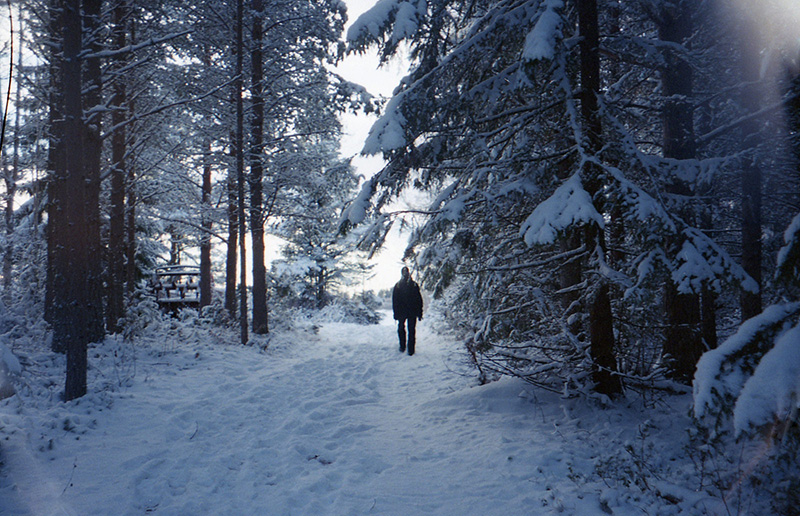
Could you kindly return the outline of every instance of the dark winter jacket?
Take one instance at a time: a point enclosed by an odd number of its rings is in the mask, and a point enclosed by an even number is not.
[[[394,319],[397,320],[416,318],[421,319],[423,314],[423,302],[419,286],[411,278],[401,280],[393,287],[392,300]]]

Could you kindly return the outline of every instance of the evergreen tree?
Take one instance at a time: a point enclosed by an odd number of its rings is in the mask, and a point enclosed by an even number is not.
[[[50,189],[50,232],[52,255],[48,266],[51,271],[53,294],[53,312],[52,319],[54,348],[66,350],[67,360],[65,399],[70,400],[83,396],[86,392],[87,347],[95,336],[92,330],[102,323],[87,291],[97,286],[91,281],[94,271],[98,270],[99,255],[89,253],[99,248],[99,243],[90,239],[97,234],[85,230],[95,219],[94,212],[99,209],[98,200],[91,197],[92,178],[87,177],[87,169],[83,160],[84,155],[85,129],[83,122],[81,64],[80,54],[82,49],[81,6],[78,0],[66,0],[63,4],[63,54],[62,69],[64,127],[63,138],[64,151],[56,162]]]
[[[250,139],[247,146],[250,169],[248,185],[250,193],[249,213],[253,252],[253,332],[264,333],[268,332],[267,295],[264,232],[270,217],[276,215],[276,209],[286,211],[278,202],[286,189],[294,188],[294,183],[286,182],[280,162],[284,153],[301,153],[306,146],[295,141],[322,139],[329,141],[339,136],[340,126],[334,114],[346,107],[349,100],[337,95],[338,80],[325,67],[338,59],[338,43],[345,17],[342,3],[334,1],[307,3],[290,0],[275,0],[264,4],[253,2],[251,72],[250,92],[251,96]]]
[[[363,151],[384,153],[390,164],[367,183],[346,214],[345,223],[359,222],[368,211],[375,215],[376,226],[385,227],[386,215],[379,212],[396,193],[413,184],[436,193],[427,220],[411,239],[427,286],[447,298],[461,328],[466,328],[468,348],[482,370],[522,376],[531,382],[554,386],[593,371],[595,388],[604,393],[618,392],[617,363],[623,363],[627,377],[649,376],[657,365],[660,349],[636,349],[646,345],[629,322],[663,316],[649,308],[653,282],[668,278],[678,293],[699,292],[708,285],[719,290],[723,280],[752,287],[750,280],[725,251],[698,228],[671,210],[664,195],[671,171],[681,169],[672,157],[665,160],[656,133],[663,125],[638,109],[643,105],[659,112],[658,94],[648,81],[661,67],[666,50],[675,48],[672,42],[661,43],[653,26],[640,25],[650,15],[636,10],[656,5],[600,3],[595,24],[594,2],[508,1],[459,4],[452,2],[381,2],[355,22],[348,36],[355,51],[374,43],[389,57],[403,40],[408,41],[414,61],[412,71],[397,89],[382,118],[373,127]],[[600,61],[598,44],[619,62],[613,67]],[[619,27],[614,34],[594,35],[595,27]],[[650,354],[645,362],[631,359]],[[612,321],[622,324],[615,334]],[[629,69],[619,74],[620,62]]]
[[[305,305],[314,308],[321,308],[328,304],[334,293],[341,292],[342,287],[352,284],[367,271],[362,260],[357,259],[352,239],[337,238],[337,221],[347,201],[353,194],[359,180],[348,162],[335,163],[334,142],[324,141],[314,146],[318,149],[316,155],[305,151],[304,157],[293,165],[302,181],[293,182],[291,198],[292,202],[286,205],[287,212],[282,213],[281,222],[277,224],[273,233],[288,242],[283,251],[285,261],[277,268],[292,270],[302,286],[299,296]]]

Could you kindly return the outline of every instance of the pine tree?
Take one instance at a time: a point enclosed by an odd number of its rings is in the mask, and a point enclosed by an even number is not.
[[[660,156],[658,147],[637,143],[658,140],[662,125],[638,107],[660,110],[651,78],[661,64],[661,45],[653,28],[642,26],[644,5],[614,5],[550,1],[472,3],[468,6],[442,1],[427,4],[382,2],[354,23],[348,36],[355,51],[374,43],[389,57],[403,40],[410,44],[413,66],[367,139],[365,153],[383,152],[390,164],[366,184],[345,215],[345,223],[357,223],[371,212],[378,241],[390,215],[380,211],[395,194],[412,184],[431,191],[436,198],[426,212],[429,216],[410,241],[429,288],[448,299],[449,308],[465,331],[470,353],[481,363],[481,370],[521,376],[534,383],[553,386],[591,370],[598,390],[611,394],[619,391],[616,363],[624,363],[626,376],[651,375],[661,350],[648,347],[633,322],[663,316],[654,307],[652,284],[668,279],[679,292],[699,292],[707,285],[719,289],[723,279],[745,284],[748,278],[725,251],[690,222],[672,213],[663,196],[673,162]],[[620,27],[614,35],[603,37],[604,50],[618,61],[613,68],[599,59],[599,27]]]
[[[94,318],[97,314],[87,296],[87,290],[94,285],[89,280],[96,268],[99,255],[89,255],[97,243],[90,241],[91,233],[83,230],[94,220],[89,210],[98,210],[97,203],[92,207],[83,155],[85,129],[83,123],[81,65],[80,53],[82,48],[81,9],[79,0],[65,0],[63,4],[63,60],[61,65],[64,103],[63,112],[65,116],[63,138],[64,152],[56,162],[50,189],[50,236],[53,240],[50,264],[53,293],[53,309],[52,320],[54,349],[66,349],[67,361],[65,399],[70,400],[83,396],[86,392],[87,348],[98,322]]]
[[[276,265],[279,270],[285,269],[293,272],[291,276],[301,289],[298,295],[305,306],[318,309],[327,305],[336,293],[342,291],[342,287],[355,283],[360,275],[366,273],[366,267],[357,259],[352,238],[347,239],[337,238],[337,221],[346,202],[354,192],[359,179],[348,161],[336,163],[334,142],[324,138],[321,142],[313,143],[298,156],[286,156],[287,162],[283,167],[288,173],[291,168],[298,180],[292,181],[294,192],[279,223],[273,233],[288,242],[283,251],[284,261]]]

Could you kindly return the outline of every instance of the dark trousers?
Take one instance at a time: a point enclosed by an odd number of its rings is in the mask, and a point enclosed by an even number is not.
[[[408,351],[408,355],[413,355],[415,351],[415,329],[417,320],[415,316],[410,318],[398,320],[398,334],[400,346],[400,352]],[[409,332],[406,335],[406,324]]]

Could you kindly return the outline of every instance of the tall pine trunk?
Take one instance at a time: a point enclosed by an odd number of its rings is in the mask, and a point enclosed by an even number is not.
[[[225,290],[225,308],[231,318],[235,318],[237,314],[237,297],[236,293],[237,277],[238,249],[238,199],[236,177],[236,165],[229,167],[226,183],[228,201],[227,206],[227,235]],[[234,130],[231,137],[234,159],[236,154],[237,139]]]
[[[741,245],[742,251],[742,267],[756,282],[760,287],[762,283],[762,272],[761,268],[762,256],[762,242],[761,238],[762,228],[762,169],[754,158],[746,158],[742,173],[741,185],[742,199],[742,209],[741,213],[742,229]],[[762,310],[762,302],[761,293],[744,291],[740,299],[742,320],[746,320],[759,314]]]
[[[65,134],[63,64],[63,43],[62,30],[64,23],[64,0],[50,0],[48,27],[49,39],[48,50],[49,68],[48,129],[48,147],[47,168],[49,176],[47,189],[51,189],[59,174],[63,175],[65,164]],[[55,226],[52,216],[57,207],[52,203],[52,190],[48,197],[48,211],[50,215],[46,229],[47,251],[47,261],[44,318],[51,326],[55,319],[55,286],[56,236],[53,231]],[[53,338],[52,351],[65,354],[67,348],[59,341]]]
[[[243,201],[239,196],[239,169],[242,165],[243,141],[243,106],[242,102],[243,86],[242,73],[243,63],[242,59],[243,47],[243,0],[237,0],[234,16],[234,39],[235,43],[232,49],[233,55],[233,86],[232,101],[234,109],[234,127],[231,133],[231,154],[234,159],[234,164],[229,170],[227,180],[228,204],[227,216],[228,224],[228,239],[227,244],[226,269],[225,307],[231,318],[237,317],[237,280],[240,225],[240,206]]]
[[[86,227],[88,222],[87,205],[87,179],[83,163],[84,151],[84,133],[81,94],[81,16],[79,0],[66,0],[62,3],[63,43],[62,83],[64,94],[64,122],[63,143],[66,150],[58,156],[50,186],[49,236],[51,240],[52,258],[51,264],[53,309],[52,314],[53,341],[55,349],[65,349],[67,356],[65,399],[70,400],[86,394],[87,348],[93,327],[91,301],[85,289],[91,284],[87,280],[93,269],[89,262],[91,244]]]
[[[101,20],[102,0],[84,0],[83,33],[88,42],[88,55],[86,59],[86,74],[84,98],[85,135],[84,148],[84,161],[86,188],[86,221],[84,229],[87,234],[90,257],[103,257],[103,252],[100,235],[100,213],[99,204],[101,184],[102,141],[101,136],[103,105],[102,91],[103,89],[101,63],[99,52],[104,48],[101,39],[102,25]],[[88,263],[87,286],[85,294],[88,302],[88,308],[92,313],[90,331],[92,342],[102,340],[105,334],[104,295],[102,259],[98,258]]]
[[[203,142],[203,170],[201,192],[201,224],[203,232],[200,238],[200,282],[199,286],[200,308],[210,305],[212,297],[212,270],[211,253],[212,207],[211,203],[212,185],[211,172],[212,174],[211,157],[212,147],[211,136],[207,135]],[[203,53],[203,64],[206,69],[211,69],[211,61],[210,50],[206,47]]]
[[[662,93],[665,99],[663,110],[663,157],[679,160],[691,160],[696,158],[696,145],[694,125],[693,88],[692,65],[677,53],[669,53],[661,75]],[[697,362],[705,350],[701,309],[701,293],[680,293],[674,283],[668,280],[665,290],[665,306],[667,314],[667,326],[663,348],[670,377],[685,382],[692,380]],[[692,4],[685,0],[671,4],[663,9],[658,20],[659,35],[661,40],[683,46],[687,45],[693,34]],[[697,217],[689,204],[695,196],[692,184],[680,177],[669,177],[666,190],[678,204],[677,213],[682,219],[693,225]],[[683,245],[677,241],[676,246]]]
[[[602,146],[601,136],[602,132],[598,98],[600,86],[599,34],[597,0],[577,0],[577,8],[580,37],[581,121],[584,138],[583,144],[587,156],[597,156]],[[591,288],[590,295],[591,308],[590,315],[590,353],[593,364],[593,378],[597,392],[611,396],[618,394],[622,391],[622,384],[617,372],[614,349],[615,345],[612,311],[608,286],[604,279],[597,279]],[[581,173],[583,185],[599,213],[604,213],[602,197],[601,170],[597,164],[587,161]],[[605,261],[607,253],[604,236],[601,228],[594,222],[585,227],[584,240],[586,247],[593,255],[593,259]]]
[[[762,199],[763,175],[757,154],[761,138],[760,134],[765,126],[763,117],[752,116],[743,126],[743,149],[745,153],[741,174],[741,266],[756,282],[761,288],[762,282]],[[762,105],[761,99],[765,97],[760,83],[762,60],[760,38],[755,37],[744,42],[741,48],[742,55],[743,93],[742,103],[748,115],[753,115],[759,111]],[[742,320],[746,320],[762,312],[762,300],[760,291],[755,293],[743,291],[740,298]]]
[[[609,221],[609,256],[612,266],[623,264],[625,260],[625,245],[626,229],[622,206],[615,202],[611,211]],[[606,17],[609,37],[618,37],[622,32],[622,9],[621,0],[613,0],[606,4],[608,13]],[[622,68],[619,60],[613,59],[608,64],[606,74],[608,82],[616,82],[622,75]],[[611,163],[618,167],[621,163]]]
[[[134,293],[137,277],[136,252],[137,252],[136,239],[136,206],[137,200],[135,184],[136,176],[134,166],[128,166],[126,186],[126,206],[125,215],[126,219],[125,230],[126,240],[125,244],[126,258],[126,288],[125,293],[129,296]],[[134,108],[132,101],[129,105],[130,112],[134,113]]]
[[[246,268],[246,248],[245,244],[246,224],[244,204],[245,195],[244,154],[244,115],[242,94],[243,90],[243,35],[244,13],[243,0],[237,0],[236,27],[236,90],[236,118],[235,153],[237,205],[239,257],[241,262],[240,268],[239,297],[240,342],[245,345],[249,340],[248,331],[248,314]]]
[[[212,191],[211,170],[211,142],[210,138],[206,138],[204,145],[204,159],[202,185],[202,223],[203,233],[200,240],[200,283],[199,287],[200,303],[201,308],[211,304],[213,283],[212,278],[211,245],[212,217],[211,195]]]
[[[261,0],[253,0],[252,5],[253,15],[251,65],[252,82],[250,90],[252,107],[251,115],[250,168],[249,186],[250,190],[250,224],[253,260],[252,268],[253,290],[253,310],[252,327],[255,334],[268,334],[268,318],[263,211],[263,163],[262,159],[263,147],[264,108],[263,89],[263,58],[262,54],[263,24],[263,5]]]
[[[124,315],[125,286],[127,274],[126,269],[127,252],[126,245],[126,186],[128,175],[126,167],[127,133],[122,124],[128,118],[126,84],[124,76],[117,76],[113,85],[113,94],[111,102],[111,125],[115,128],[111,138],[111,180],[108,249],[108,279],[107,324],[109,332],[115,333],[120,330],[119,322]],[[128,33],[126,22],[128,15],[128,4],[120,0],[114,8],[113,17],[112,39],[115,48],[120,49],[126,45]],[[121,69],[127,61],[122,55],[115,59],[116,68]]]
[[[126,254],[125,289],[126,296],[131,296],[136,288],[138,270],[136,260],[137,247],[136,242],[137,231],[136,222],[136,207],[137,201],[135,160],[129,160],[132,162],[126,164],[126,177],[125,190],[126,194],[125,225],[125,250]],[[130,0],[125,0],[128,19],[127,25],[129,34],[128,41],[131,45],[136,45],[136,37],[137,19]],[[132,129],[126,132],[128,149],[135,148],[135,131]],[[128,116],[133,116],[136,111],[135,106],[135,99],[128,97],[126,104]]]

